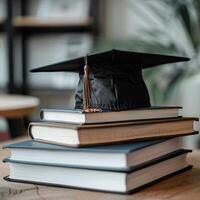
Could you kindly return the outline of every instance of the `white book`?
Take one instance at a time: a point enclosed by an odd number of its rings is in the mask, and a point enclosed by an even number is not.
[[[172,118],[179,117],[180,115],[180,111],[181,107],[174,106],[166,107],[168,106],[162,107],[154,107],[137,109],[120,111],[110,112],[106,111],[94,113],[85,113],[81,111],[83,110],[70,110],[48,109],[42,109],[40,114],[41,120],[47,121],[60,122],[72,123],[79,124],[88,124],[99,123],[114,122],[129,121],[138,120],[155,119]]]
[[[11,150],[10,160],[15,160],[25,162],[31,162],[41,164],[47,164],[63,166],[69,167],[73,167],[98,169],[104,169],[118,171],[130,171],[134,168],[136,168],[142,164],[149,162],[163,156],[179,150],[182,148],[181,142],[179,138],[172,138],[174,139],[160,140],[153,140],[138,142],[110,145],[96,146],[81,148],[76,148],[50,144],[43,143],[32,140],[25,141],[7,145],[3,148],[7,148]]]
[[[76,188],[96,190],[111,192],[129,193],[132,191],[140,189],[151,184],[162,180],[163,179],[181,172],[187,169],[191,168],[186,162],[186,156],[188,151],[183,151],[173,155],[163,158],[156,162],[150,164],[140,169],[134,170],[128,173],[123,172],[109,171],[89,169],[73,168],[61,167],[49,165],[40,165],[32,163],[27,164],[27,163],[9,161],[9,159],[6,161],[9,163],[10,171],[10,175],[5,179],[10,181],[37,184]]]

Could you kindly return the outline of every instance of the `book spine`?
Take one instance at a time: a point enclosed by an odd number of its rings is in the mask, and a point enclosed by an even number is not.
[[[28,134],[32,140],[33,138],[34,140],[34,138],[31,131],[32,124],[30,122],[27,129]]]

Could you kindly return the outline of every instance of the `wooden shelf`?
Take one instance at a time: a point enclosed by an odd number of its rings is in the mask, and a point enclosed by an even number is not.
[[[5,18],[2,22],[0,17],[0,31],[5,33],[6,37],[6,41],[8,49],[7,54],[7,58],[9,78],[7,87],[9,93],[16,93],[17,89],[15,83],[15,74],[16,69],[14,59],[16,51],[21,51],[21,80],[21,84],[19,89],[20,93],[24,94],[28,94],[28,89],[29,89],[27,73],[28,69],[27,64],[29,59],[28,55],[29,49],[28,41],[30,37],[34,34],[63,33],[77,33],[81,34],[88,33],[94,36],[98,36],[100,23],[99,18],[99,11],[100,5],[99,0],[89,0],[89,7],[88,18],[84,20],[78,21],[72,18],[70,21],[68,17],[57,18],[52,17],[48,18],[28,15],[29,11],[28,12],[29,5],[28,1],[18,0],[20,1],[5,1],[6,14]],[[15,49],[15,44],[16,34],[20,39],[20,49]]]
[[[88,19],[81,22],[79,21],[69,21],[61,19],[56,19],[32,17],[28,16],[29,17],[16,17],[13,21],[13,26],[14,30],[23,32],[23,31],[31,33],[44,33],[53,32],[57,33],[72,32],[90,32],[93,30],[92,25],[93,27],[93,22],[91,18],[88,18]],[[4,31],[5,30],[4,25],[5,27],[5,19],[0,19],[0,31]]]
[[[40,27],[63,26],[88,26],[92,25],[92,19],[90,18],[87,19],[82,21],[73,21],[65,20],[58,18],[41,18],[32,16],[29,16],[25,17],[16,17],[14,20],[14,24],[17,28],[17,26],[30,27],[28,26],[35,27]]]
[[[14,20],[13,24],[15,29],[18,30],[32,32],[40,32],[38,33],[47,32],[88,32],[92,30],[92,20],[93,19],[89,18],[83,21],[69,21],[57,18],[41,18],[28,16],[26,17],[16,17]]]

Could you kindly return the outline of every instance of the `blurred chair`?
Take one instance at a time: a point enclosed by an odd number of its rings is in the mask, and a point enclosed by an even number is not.
[[[23,118],[30,115],[30,114],[34,112],[39,104],[39,99],[35,97],[22,95],[9,95],[5,94],[7,95],[0,95],[0,117],[3,117],[7,119],[9,130],[11,138],[14,138],[19,136],[23,134],[24,132],[24,127]]]

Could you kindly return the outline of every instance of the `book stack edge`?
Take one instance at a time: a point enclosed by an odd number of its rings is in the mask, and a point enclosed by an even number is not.
[[[95,190],[110,192],[129,193],[138,190],[169,177],[182,172],[191,168],[186,161],[186,156],[191,150],[183,149],[180,136],[192,135],[198,133],[195,129],[194,124],[197,119],[181,117],[180,113],[181,107],[151,107],[153,108],[138,109],[125,111],[115,112],[85,113],[78,110],[41,110],[41,122],[30,123],[28,131],[32,139],[26,141],[8,145],[3,148],[11,149],[11,157],[3,160],[9,164],[10,170],[10,175],[4,178],[9,181],[56,186]]]

